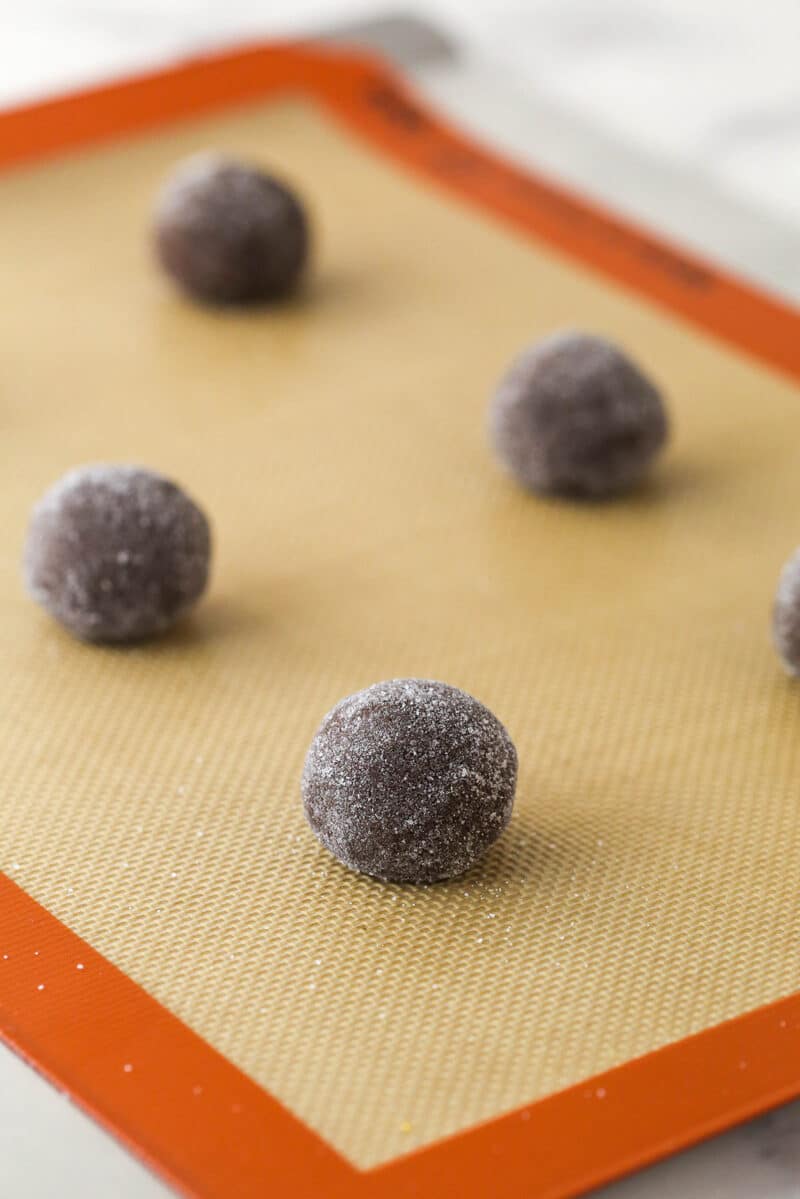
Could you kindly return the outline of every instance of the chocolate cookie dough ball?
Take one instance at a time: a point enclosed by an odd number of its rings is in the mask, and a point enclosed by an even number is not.
[[[208,520],[191,499],[175,484],[157,473],[132,466],[94,465],[71,471],[47,491],[32,513],[24,554],[24,571],[28,592],[47,612],[80,639],[95,642],[128,642],[165,631],[199,599],[207,584],[211,546]]]
[[[490,437],[498,457],[523,486],[537,493],[573,498],[605,499],[629,490],[643,478],[668,436],[668,422],[660,392],[619,347],[599,337],[567,330],[544,339],[521,355],[501,382],[491,404],[489,421]]]
[[[319,840],[346,866],[388,882],[429,883],[459,875],[474,865],[501,833],[510,819],[517,777],[517,755],[506,729],[488,709],[463,691],[440,682],[418,679],[402,679],[378,683],[339,702],[325,717],[308,751],[301,784],[306,818]]]
[[[298,197],[283,183],[255,167],[210,154],[202,154],[183,162],[165,185],[157,201],[154,220],[155,246],[160,263],[182,290],[204,303],[224,305],[244,305],[277,300],[289,294],[299,282],[309,252],[309,229],[304,209]]]
[[[780,576],[773,608],[773,637],[775,646],[785,668],[792,675],[800,675],[800,548],[792,556],[785,565]]]

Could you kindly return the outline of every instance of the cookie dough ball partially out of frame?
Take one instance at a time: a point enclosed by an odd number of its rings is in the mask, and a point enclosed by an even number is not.
[[[403,883],[431,883],[460,875],[475,865],[510,822],[517,775],[517,753],[505,728],[487,708],[466,693],[444,683],[421,679],[401,679],[378,683],[339,702],[324,719],[308,751],[302,779],[302,791],[306,818],[317,837],[344,865],[384,881]]]
[[[601,337],[565,330],[535,344],[518,358],[498,387],[490,407],[489,436],[499,459],[523,486],[536,493],[571,498],[604,500],[632,489],[646,474],[668,437],[668,421],[662,397],[656,387],[621,349]]]
[[[71,471],[47,491],[32,513],[24,553],[24,571],[28,592],[44,609],[75,636],[88,642],[132,642],[165,631],[193,606],[206,588],[210,565],[211,541],[208,520],[194,502],[173,482],[154,472],[133,466],[95,465]]]
[[[219,305],[246,305],[279,300],[295,291],[306,265],[309,251],[309,227],[303,203],[288,185],[259,169],[212,153],[196,155],[179,165],[157,198],[154,216],[154,238],[157,257],[167,273],[184,292],[201,302]]]

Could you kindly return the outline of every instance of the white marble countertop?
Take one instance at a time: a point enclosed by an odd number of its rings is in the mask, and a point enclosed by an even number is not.
[[[425,91],[492,140],[756,279],[800,303],[800,2],[794,0],[548,0],[433,0],[403,7],[435,18],[463,41],[469,79],[441,63],[422,63],[414,72]],[[0,107],[230,43],[313,29],[366,18],[398,6],[360,0],[150,0],[26,0],[26,4],[0,6]],[[0,1048],[0,1194],[5,1199],[112,1196],[116,1199],[160,1199],[166,1188],[7,1050]],[[797,1102],[602,1191],[603,1199],[800,1199],[800,1108]],[[530,145],[526,105],[536,110],[541,138]]]

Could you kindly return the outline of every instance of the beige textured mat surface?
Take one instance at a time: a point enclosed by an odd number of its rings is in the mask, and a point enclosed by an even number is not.
[[[4,504],[0,519],[2,599],[0,717],[6,730],[0,762],[0,865],[23,887],[361,1166],[376,1163],[789,992],[800,984],[796,918],[800,858],[800,690],[783,678],[768,642],[768,612],[779,566],[800,538],[800,397],[787,383],[386,165],[301,102],[255,107],[1,178],[0,245],[4,287],[0,409]],[[520,752],[521,780],[514,824],[481,868],[460,882],[421,890],[386,887],[345,873],[318,847],[302,822],[297,786],[304,750],[322,714],[338,697],[382,677],[434,676],[471,690],[508,724]],[[192,623],[153,647],[118,652],[75,645],[22,596],[17,564],[30,503],[64,468],[94,459],[140,461],[178,477],[212,514],[218,544],[213,592]],[[626,502],[598,508],[541,503],[518,492],[491,463],[482,434],[486,397],[510,356],[531,337],[568,323],[618,337],[667,388],[677,437],[651,488]],[[305,300],[275,313],[212,315],[177,301],[152,268],[142,236],[153,188],[177,156],[213,144],[275,165],[305,189],[319,222],[318,272]]]

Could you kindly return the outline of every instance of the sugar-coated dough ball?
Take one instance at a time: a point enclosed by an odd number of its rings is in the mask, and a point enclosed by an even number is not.
[[[656,387],[621,349],[603,338],[575,331],[563,331],[534,344],[515,361],[494,395],[489,414],[490,439],[500,460],[522,485],[535,492],[571,498],[604,499],[629,490],[642,479],[668,437],[668,421],[662,397]]]
[[[35,507],[30,522],[24,554],[24,570],[28,592],[51,615],[79,639],[97,642],[128,642],[165,631],[198,600],[206,587],[210,565],[211,541],[208,521],[200,509],[176,484],[154,472],[133,466],[94,465],[72,470],[50,488]]]
[[[784,566],[780,576],[773,608],[773,637],[776,648],[786,670],[793,675],[800,675],[800,550],[797,550]]]
[[[200,154],[182,162],[160,192],[153,217],[156,252],[163,267],[181,289],[200,301],[213,304],[247,304],[277,300],[294,290],[306,265],[309,249],[309,224],[301,201],[287,185],[255,167],[213,154]]]
[[[324,718],[307,754],[301,783],[306,817],[317,837],[345,866],[388,882],[429,883],[460,875],[474,865],[505,828],[511,816],[517,776],[517,754],[506,729],[488,709],[465,692],[444,683],[421,679],[401,679],[378,683],[339,702]]]

